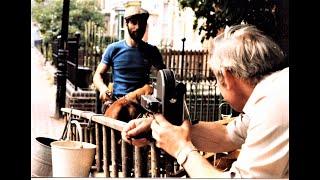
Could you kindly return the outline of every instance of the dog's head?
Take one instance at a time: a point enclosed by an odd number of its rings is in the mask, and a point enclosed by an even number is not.
[[[141,105],[132,101],[128,100],[124,97],[122,97],[117,100],[105,111],[104,116],[119,120],[126,122],[128,122],[133,119],[137,118],[139,115],[139,114],[143,112],[143,109]]]
[[[140,104],[141,95],[150,95],[153,93],[153,89],[152,85],[147,84],[142,87],[136,90],[129,93],[125,96],[120,98],[110,105],[111,106],[105,110],[104,116],[105,116],[127,122],[138,117],[141,112],[142,114],[144,110],[143,108]]]

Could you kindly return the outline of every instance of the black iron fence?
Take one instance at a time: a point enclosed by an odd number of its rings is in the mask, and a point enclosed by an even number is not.
[[[82,61],[79,65],[79,46],[80,34],[76,34],[75,37],[68,38],[67,45],[66,43],[66,48],[68,51],[66,64],[67,68],[67,78],[74,86],[74,87],[76,91],[78,87],[83,88],[88,88],[92,81],[92,69],[90,69],[90,67],[85,66],[84,67]],[[60,37],[57,37],[51,44],[51,48],[53,64],[54,64],[56,68],[58,65],[58,54]]]
[[[78,90],[77,89],[79,85],[77,80],[78,72],[78,51],[79,41],[79,37],[75,37],[71,38],[68,38],[67,47],[68,51],[67,66],[67,79],[74,85],[76,90]]]

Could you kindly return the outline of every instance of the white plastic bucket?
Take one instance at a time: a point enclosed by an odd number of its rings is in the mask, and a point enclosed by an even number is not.
[[[51,143],[52,155],[52,177],[89,177],[90,168],[93,162],[96,150],[96,145],[88,143],[82,141],[82,133],[80,125],[78,121],[73,120],[69,125],[69,134],[71,133],[70,129],[71,123],[76,124],[78,133],[79,131],[80,141],[73,141],[69,140],[63,141],[56,141]],[[69,137],[66,139],[70,139]]]

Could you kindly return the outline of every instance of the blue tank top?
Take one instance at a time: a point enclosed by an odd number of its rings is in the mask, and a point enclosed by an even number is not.
[[[163,62],[162,57],[159,51],[156,47],[144,42],[139,44],[139,47],[132,47],[128,46],[125,40],[121,40],[123,41],[116,42],[109,45],[103,53],[101,62],[108,65],[110,67],[112,67],[113,81],[113,94],[116,96],[122,96],[141,87],[145,84],[149,82],[149,77],[150,71],[152,64],[157,70],[166,68]]]

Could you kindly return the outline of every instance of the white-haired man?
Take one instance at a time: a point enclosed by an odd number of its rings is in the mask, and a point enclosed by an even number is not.
[[[225,100],[237,111],[242,113],[226,126],[221,125],[214,122],[200,122],[192,127],[189,121],[184,121],[181,126],[175,126],[171,124],[161,115],[155,115],[155,118],[136,119],[129,122],[122,132],[122,139],[137,146],[145,146],[148,142],[147,138],[134,139],[135,136],[145,131],[152,130],[152,135],[156,142],[156,146],[161,148],[177,159],[178,163],[184,168],[191,178],[288,178],[289,166],[289,68],[284,67],[285,62],[283,53],[277,44],[255,27],[248,25],[239,25],[228,28],[223,33],[214,38],[214,46],[210,63],[216,77],[219,88]],[[204,157],[199,154],[198,150],[210,152],[227,152],[241,148],[241,152],[229,171],[222,172],[213,167]]]

